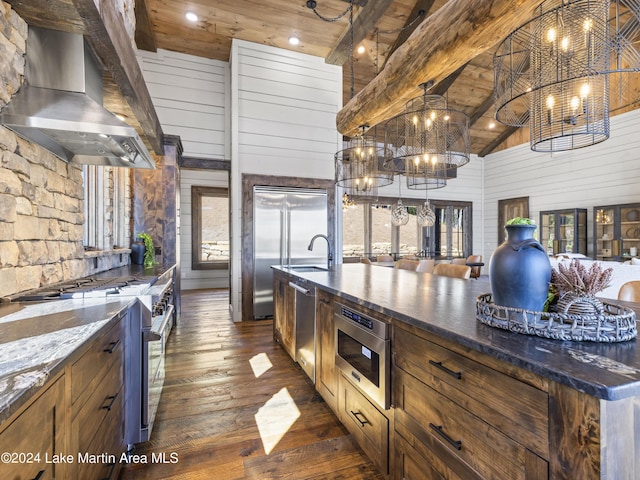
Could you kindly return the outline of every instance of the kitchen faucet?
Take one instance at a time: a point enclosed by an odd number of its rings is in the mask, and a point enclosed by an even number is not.
[[[327,236],[323,234],[317,234],[312,238],[308,247],[308,250],[311,251],[313,250],[313,245],[316,238],[320,237],[325,239],[327,243],[328,248],[327,259],[327,269],[331,269],[332,264],[333,260],[333,255],[330,242]]]

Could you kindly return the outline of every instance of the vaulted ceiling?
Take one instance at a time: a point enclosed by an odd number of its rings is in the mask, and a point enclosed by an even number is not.
[[[400,112],[405,101],[422,94],[419,84],[432,79],[435,83],[430,92],[445,95],[450,107],[463,111],[470,117],[471,152],[483,156],[493,151],[528,141],[528,129],[503,126],[494,120],[493,93],[493,53],[508,33],[527,19],[541,0],[355,0],[351,28],[348,14],[336,19],[350,6],[346,0],[172,0],[135,0],[136,25],[136,42],[139,49],[151,51],[164,49],[224,61],[229,61],[231,41],[235,38],[319,56],[329,63],[343,66],[344,106],[337,116],[337,129],[345,135],[353,134],[364,115],[371,126]],[[100,5],[114,0],[6,0],[31,24],[82,32],[93,36],[99,48],[103,34],[87,31],[101,27],[95,17],[106,15]],[[125,98],[121,110],[130,107],[145,132],[153,129],[157,119],[145,113],[145,101],[132,103],[128,91],[140,80],[128,73],[126,64],[121,72],[117,67],[111,73],[122,94],[107,96],[112,105]],[[616,106],[616,113],[635,108],[639,105],[634,102]],[[291,46],[288,40],[293,34],[301,40],[298,46]],[[194,23],[185,18],[187,11],[199,16]],[[307,6],[315,2],[315,11]],[[109,45],[106,54],[114,53]],[[115,41],[115,50],[121,49]]]

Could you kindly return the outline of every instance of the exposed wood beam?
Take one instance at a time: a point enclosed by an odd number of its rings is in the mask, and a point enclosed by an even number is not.
[[[116,11],[113,2],[108,0],[72,0],[79,14],[84,20],[86,31],[91,33],[87,38],[96,53],[110,72],[113,79],[133,112],[154,152],[159,155],[163,155],[163,133],[129,37],[125,30],[120,14]]]
[[[135,40],[137,47],[142,50],[153,52],[157,52],[157,47],[156,40],[147,5],[146,0],[135,0],[135,17],[136,21]]]
[[[495,99],[493,93],[492,95],[487,96],[481,105],[477,107],[470,117],[469,127],[473,126],[494,104]]]
[[[458,77],[463,71],[468,64],[467,62],[436,85],[429,93],[431,94],[444,96],[445,94]]]
[[[415,96],[419,84],[431,79],[437,84],[471,59],[495,45],[512,31],[530,18],[532,10],[539,4],[539,0],[476,0],[471,9],[467,0],[450,0],[443,7],[424,20],[404,44],[390,57],[384,70],[338,112],[336,122],[338,131],[344,135],[356,134],[359,125],[365,124],[374,125],[399,113],[406,101]]]
[[[384,69],[388,59],[409,37],[419,25],[428,15],[432,7],[435,0],[418,0],[414,7],[405,24],[405,25],[397,37],[394,43],[389,50],[383,63],[379,68],[380,71]],[[420,19],[416,20],[420,11],[424,12]],[[415,23],[411,24],[412,23],[415,19]]]
[[[353,21],[353,45],[360,43],[374,28],[377,23],[387,10],[394,0],[377,0],[373,1],[369,1],[366,6],[362,7],[357,16]],[[337,44],[325,59],[325,63],[336,65],[344,65],[347,61],[352,47],[351,42],[350,29],[348,25],[338,40]]]
[[[483,157],[489,154],[509,137],[519,129],[519,127],[508,126],[506,130],[485,147],[482,151],[478,153],[478,157]]]

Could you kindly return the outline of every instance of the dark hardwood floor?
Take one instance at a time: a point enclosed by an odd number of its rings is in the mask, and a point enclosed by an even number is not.
[[[235,324],[229,319],[227,290],[183,291],[180,323],[173,331],[167,343],[166,372],[165,386],[151,440],[138,446],[134,453],[147,455],[150,463],[125,465],[120,476],[121,480],[280,479],[383,479],[321,398],[303,372],[273,340],[271,320]],[[177,457],[177,463],[151,463],[151,454],[164,453],[168,461]]]

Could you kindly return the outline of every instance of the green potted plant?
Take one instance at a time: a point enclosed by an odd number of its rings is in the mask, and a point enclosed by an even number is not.
[[[144,255],[144,259],[143,263],[144,267],[149,267],[155,264],[154,256],[155,250],[154,246],[153,241],[150,235],[144,232],[140,232],[136,237],[144,241],[145,248]]]

